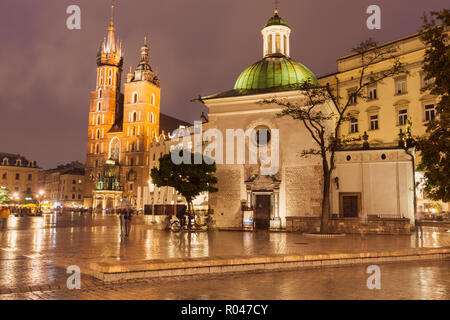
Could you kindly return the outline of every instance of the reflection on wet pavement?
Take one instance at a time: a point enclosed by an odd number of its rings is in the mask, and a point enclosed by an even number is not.
[[[436,228],[425,228],[423,238],[414,234],[401,236],[387,235],[380,236],[370,235],[364,241],[357,235],[349,235],[343,238],[327,239],[317,239],[307,238],[297,233],[273,232],[243,232],[221,231],[190,233],[174,233],[162,230],[157,230],[151,222],[151,217],[145,216],[134,217],[130,239],[122,239],[119,234],[118,216],[67,214],[61,216],[57,215],[45,215],[41,217],[9,217],[8,222],[8,230],[0,232],[0,288],[9,288],[58,283],[64,283],[67,278],[66,268],[71,265],[77,265],[81,267],[82,272],[89,274],[88,266],[91,261],[105,259],[125,260],[130,259],[149,259],[179,257],[195,257],[264,254],[351,252],[370,250],[402,249],[409,248],[450,246],[450,234]],[[93,280],[84,274],[83,280]]]
[[[366,267],[361,265],[348,267],[268,273],[230,275],[222,275],[206,279],[188,279],[173,281],[142,281],[134,283],[123,283],[72,291],[67,290],[1,295],[0,299],[58,299],[62,300],[79,299],[95,300],[102,299],[152,300],[156,299],[167,300],[223,300],[300,300],[318,299],[322,300],[353,299],[380,299],[384,300],[397,299],[407,299],[448,300],[450,296],[450,270],[448,262],[420,262],[422,263],[392,264],[381,265],[381,288],[377,290],[369,290],[366,285],[367,278]]]

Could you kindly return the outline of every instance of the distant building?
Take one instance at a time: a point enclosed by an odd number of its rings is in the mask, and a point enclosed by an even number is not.
[[[0,153],[0,187],[4,187],[10,191],[13,196],[15,193],[18,199],[23,200],[26,198],[31,198],[35,197],[37,190],[38,173],[40,169],[34,160],[28,160],[24,157],[18,154]]]
[[[83,189],[84,185],[85,165],[76,161],[63,165],[61,165],[56,168],[42,171],[39,175],[39,190],[43,190],[44,193],[42,201],[56,206],[71,207],[78,207],[83,205]]]

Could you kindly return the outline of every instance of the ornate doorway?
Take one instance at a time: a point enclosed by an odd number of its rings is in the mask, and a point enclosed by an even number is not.
[[[267,176],[253,175],[246,181],[247,197],[247,205],[252,208],[254,212],[255,228],[260,229],[270,229],[277,230],[281,228],[281,221],[279,215],[279,185],[282,182],[273,176]]]

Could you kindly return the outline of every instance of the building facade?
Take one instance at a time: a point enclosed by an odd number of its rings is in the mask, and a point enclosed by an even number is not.
[[[341,138],[355,139],[367,132],[370,145],[380,147],[396,147],[398,143],[400,130],[405,134],[409,127],[413,136],[423,136],[426,131],[426,124],[436,116],[436,104],[439,98],[430,94],[426,88],[428,84],[425,80],[425,75],[422,69],[426,47],[420,39],[420,34],[416,33],[393,41],[381,44],[377,47],[386,47],[395,48],[397,54],[409,73],[386,79],[382,82],[369,87],[365,93],[369,99],[355,99],[347,112],[353,119],[345,124],[341,133]],[[323,85],[329,84],[340,99],[347,101],[351,92],[356,89],[361,69],[361,57],[357,54],[351,54],[339,58],[336,73],[319,78],[319,83]],[[430,207],[435,203],[427,199],[420,187],[423,176],[423,172],[416,172],[415,179],[419,186],[417,190],[417,207],[418,211],[430,212]],[[372,66],[370,72],[376,73],[388,69],[393,62],[389,60],[382,60]],[[444,211],[448,211],[448,204],[439,203]],[[420,162],[420,154],[416,154],[415,164]]]
[[[140,49],[140,61],[136,69],[128,71],[122,94],[121,78],[123,63],[123,54],[121,44],[116,38],[113,18],[111,18],[106,37],[97,53],[97,74],[95,90],[91,92],[90,99],[89,120],[84,195],[84,202],[85,206],[100,210],[117,208],[120,199],[125,199],[131,202],[134,206],[138,206],[139,193],[142,194],[144,187],[148,187],[149,173],[149,149],[152,142],[160,135],[160,131],[172,130],[184,122],[160,113],[160,99],[161,95],[160,80],[150,66],[149,57],[149,48],[145,40],[143,45]]]
[[[275,9],[275,15],[269,19],[262,29],[263,47],[263,58],[243,71],[237,80],[233,89],[199,99],[209,108],[209,122],[203,129],[215,129],[222,133],[206,143],[227,137],[223,144],[215,144],[215,155],[227,160],[217,162],[218,192],[209,195],[209,205],[213,212],[216,226],[220,228],[241,228],[243,221],[243,207],[253,209],[256,227],[264,229],[282,229],[310,231],[320,224],[323,181],[321,158],[316,156],[301,157],[302,151],[317,148],[310,134],[300,121],[287,117],[278,117],[282,107],[277,104],[261,103],[265,100],[275,99],[304,105],[306,97],[299,88],[304,81],[318,85],[319,81],[307,67],[291,58],[290,28]],[[414,221],[411,160],[404,150],[397,148],[376,148],[371,146],[366,151],[361,147],[338,152],[335,172],[332,178],[331,195],[332,216],[344,226],[350,226],[352,221],[379,219],[388,216],[394,221],[394,225],[385,226],[378,220],[371,232],[387,233],[408,232]],[[270,162],[260,157],[257,163],[250,163],[249,157],[251,146],[260,149],[264,147],[257,138],[261,129],[269,132],[266,148]],[[240,135],[239,130],[242,134],[253,131],[256,136],[245,135],[245,161],[238,160],[238,148],[235,138]],[[326,103],[320,107],[323,113],[329,112],[330,106]],[[271,174],[266,172],[267,167],[276,168]],[[331,130],[331,119],[326,130]]]
[[[56,168],[42,171],[39,175],[39,190],[43,190],[43,193],[40,200],[55,207],[72,208],[78,208],[82,207],[84,203],[83,194],[85,171],[85,165],[76,161],[63,165],[61,165]]]
[[[36,161],[27,159],[20,155],[5,153],[0,153],[0,187],[6,188],[16,200],[23,200],[26,198],[34,198],[38,191],[38,174],[41,169],[37,166]]]

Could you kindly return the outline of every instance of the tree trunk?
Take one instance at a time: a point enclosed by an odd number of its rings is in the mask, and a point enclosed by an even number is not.
[[[328,233],[329,229],[328,228],[328,223],[330,215],[330,188],[331,178],[330,173],[328,169],[328,165],[327,165],[323,167],[323,189],[322,206],[321,221],[320,232],[323,233]]]

